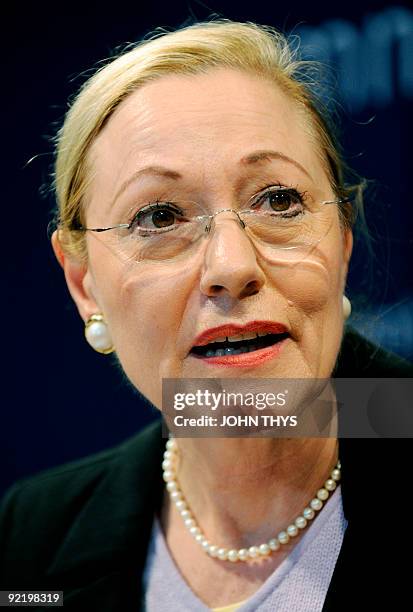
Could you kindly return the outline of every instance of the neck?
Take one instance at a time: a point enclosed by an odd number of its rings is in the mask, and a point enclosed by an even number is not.
[[[248,546],[267,539],[283,529],[299,515],[328,477],[338,458],[337,440],[332,438],[287,439],[269,438],[179,438],[177,442],[179,450],[178,478],[180,486],[195,517],[212,542],[231,542],[233,546]]]

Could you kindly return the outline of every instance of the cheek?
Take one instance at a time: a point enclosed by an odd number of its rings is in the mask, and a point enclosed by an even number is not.
[[[342,306],[342,296],[345,277],[340,238],[340,233],[320,247],[309,258],[290,268],[289,273],[285,275],[284,287],[282,291],[287,298],[289,309],[289,318],[298,340],[301,355],[306,363],[311,374],[322,378],[329,377],[335,362],[341,342],[343,329]]]
[[[115,281],[116,288],[110,306],[110,317],[113,338],[118,357],[127,376],[137,388],[157,406],[160,407],[162,377],[180,377],[181,363],[177,349],[177,339],[182,324],[191,286],[191,275],[186,271],[160,267],[145,269],[136,268],[123,273]]]
[[[175,292],[172,279],[165,277],[146,278],[136,274],[120,283],[116,308],[114,312],[114,320],[117,328],[115,334],[118,339],[119,349],[135,356],[139,361],[156,360],[170,338],[179,322],[178,312],[180,299],[179,292]],[[139,338],[139,351],[136,345],[131,343],[131,337]]]
[[[304,261],[291,265],[279,276],[275,275],[276,282],[283,295],[287,297],[289,306],[294,306],[300,311],[309,316],[323,313],[330,306],[336,305],[337,299],[341,292],[342,280],[341,268],[342,262],[337,252],[320,248]]]

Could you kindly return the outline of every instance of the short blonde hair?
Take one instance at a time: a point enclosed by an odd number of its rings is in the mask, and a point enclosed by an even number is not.
[[[225,67],[239,70],[271,80],[294,100],[308,116],[319,145],[319,151],[334,192],[341,198],[349,196],[349,188],[344,185],[344,163],[328,119],[313,92],[308,76],[311,71],[314,84],[314,63],[299,59],[297,46],[292,45],[290,40],[272,27],[248,22],[243,23],[222,19],[198,23],[173,31],[157,30],[151,36],[125,48],[119,55],[102,66],[84,84],[75,98],[55,139],[56,155],[53,182],[57,203],[57,217],[60,244],[67,254],[82,260],[88,259],[84,233],[76,230],[84,224],[84,200],[91,178],[88,166],[88,152],[94,140],[115,109],[129,94],[145,84],[164,75],[175,74],[195,75],[206,72],[215,67]],[[351,205],[343,204],[340,208],[340,217],[345,226],[353,226],[354,210]]]

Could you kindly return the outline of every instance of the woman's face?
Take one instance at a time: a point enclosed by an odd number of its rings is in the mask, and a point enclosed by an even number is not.
[[[126,263],[109,244],[107,234],[87,233],[88,263],[84,269],[66,259],[64,264],[69,287],[84,321],[94,312],[102,312],[109,326],[119,360],[132,383],[156,405],[161,406],[161,378],[232,377],[329,377],[334,366],[343,333],[342,297],[352,245],[351,233],[341,230],[337,209],[333,204],[333,222],[327,234],[302,261],[285,258],[268,262],[231,213],[220,213],[209,236],[201,239],[189,257],[166,262]],[[315,140],[302,113],[282,91],[268,81],[227,69],[216,69],[205,75],[189,76],[166,76],[134,92],[120,104],[93,144],[90,153],[93,177],[86,208],[87,227],[105,227],[130,220],[130,212],[139,203],[171,199],[194,200],[212,213],[225,208],[237,208],[268,185],[281,185],[293,188],[318,202],[335,199]],[[252,352],[241,358],[202,358],[190,352],[203,332],[226,324],[245,325],[256,321],[255,332],[272,323],[282,323],[290,334],[277,351],[268,350],[262,358]],[[148,171],[130,180],[137,172],[148,166],[163,167],[180,174],[182,178]],[[269,150],[277,152],[274,156],[250,156],[255,153]],[[230,335],[221,329],[214,337]],[[239,161],[249,155],[249,163]]]

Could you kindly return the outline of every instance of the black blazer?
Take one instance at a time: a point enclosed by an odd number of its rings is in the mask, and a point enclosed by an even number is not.
[[[137,612],[144,609],[141,581],[154,513],[160,507],[164,490],[161,465],[165,442],[161,434],[161,421],[157,420],[129,440],[114,448],[48,471],[15,484],[4,498],[0,513],[0,590],[64,590],[64,609],[93,612]],[[342,466],[342,492],[343,506],[348,525],[323,610],[382,610],[391,605],[392,610],[411,610],[409,577],[412,551],[411,503],[408,499],[410,486],[410,453],[413,449],[409,439],[341,439],[339,443]],[[334,373],[334,377],[413,377],[413,365],[371,344],[349,327],[345,334]]]

